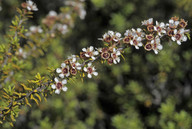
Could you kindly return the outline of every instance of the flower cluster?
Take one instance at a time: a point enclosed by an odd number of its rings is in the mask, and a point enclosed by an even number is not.
[[[22,7],[27,9],[29,11],[38,11],[38,9],[36,5],[33,1],[29,0],[25,1],[27,2],[22,3]]]
[[[95,48],[92,46],[85,48],[82,49],[82,52],[80,52],[80,56],[71,55],[73,56],[71,56],[61,64],[61,68],[56,68],[56,72],[58,75],[55,80],[55,84],[52,85],[52,88],[55,89],[55,93],[59,94],[61,90],[66,91],[67,87],[65,86],[67,82],[66,79],[68,79],[73,76],[77,75],[78,72],[80,75],[80,77],[84,77],[85,72],[86,73],[88,78],[92,78],[93,75],[96,76],[98,75],[98,72],[96,72],[96,68],[92,65],[97,59],[101,59],[103,63],[107,62],[110,65],[120,63],[120,56],[122,56],[123,49],[129,46],[134,46],[136,50],[143,46],[145,50],[149,51],[153,50],[156,55],[159,51],[163,49],[163,45],[161,43],[161,38],[165,36],[170,40],[175,41],[179,44],[182,42],[187,40],[187,36],[186,36],[189,31],[190,30],[185,30],[186,25],[187,27],[187,22],[185,22],[182,18],[180,21],[175,17],[174,17],[169,20],[169,23],[165,24],[166,23],[156,21],[154,26],[153,18],[151,18],[147,20],[142,21],[142,25],[146,27],[147,28],[139,28],[135,29],[133,28],[128,30],[124,33],[124,37],[121,37],[121,34],[119,32],[109,31],[102,36],[104,37],[97,39],[102,41],[104,45],[104,47],[99,48]],[[81,63],[77,62],[80,61]]]

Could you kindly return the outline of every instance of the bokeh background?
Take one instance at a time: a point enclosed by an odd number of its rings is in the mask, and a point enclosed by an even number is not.
[[[90,79],[85,79],[84,82],[78,79],[69,85],[69,90],[65,93],[63,92],[59,95],[48,96],[47,102],[43,102],[37,107],[35,103],[31,108],[27,107],[23,107],[19,117],[17,119],[14,129],[191,129],[192,127],[192,45],[190,40],[179,46],[175,43],[163,42],[164,48],[157,56],[152,52],[146,52],[144,49],[136,50],[132,47],[125,52],[125,60],[121,59],[121,64],[110,66],[106,64],[97,63],[97,68],[100,76]],[[20,80],[24,74],[26,78],[30,78],[38,72],[43,74],[47,73],[47,67],[59,67],[60,63],[72,54],[78,54],[82,48],[91,45],[97,47],[102,46],[101,42],[96,40],[109,30],[121,32],[123,34],[126,29],[141,27],[141,21],[151,18],[155,20],[166,22],[173,16],[178,16],[188,21],[188,28],[192,29],[192,0],[85,0],[85,7],[87,14],[84,20],[77,19],[75,26],[66,36],[54,39],[52,44],[48,47],[48,51],[43,56],[31,58],[28,62],[28,70],[23,74],[17,74]],[[14,8],[19,7],[22,1],[12,0],[1,0],[0,23],[0,38],[2,42],[11,22],[16,12]],[[50,10],[54,10],[58,12],[60,7],[64,5],[64,0],[34,0],[40,10],[34,14],[34,18],[29,21],[27,25],[39,25],[41,21]],[[7,125],[3,125],[5,129],[12,128]]]

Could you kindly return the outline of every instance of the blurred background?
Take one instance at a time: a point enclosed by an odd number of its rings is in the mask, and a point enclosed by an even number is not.
[[[125,53],[125,60],[121,59],[121,64],[110,66],[106,64],[97,63],[96,67],[100,75],[91,79],[82,81],[77,79],[73,83],[69,84],[69,88],[68,92],[63,92],[59,95],[48,96],[47,102],[42,102],[39,106],[33,105],[32,108],[26,107],[22,107],[20,115],[17,119],[14,129],[191,129],[192,127],[192,45],[190,40],[179,46],[175,43],[163,42],[164,49],[156,56],[152,51],[147,53],[144,49],[137,50],[133,47],[129,48]],[[45,74],[47,67],[59,67],[60,63],[72,54],[78,54],[83,47],[91,46],[99,47],[103,45],[98,39],[109,30],[117,31],[123,34],[126,29],[141,27],[141,21],[151,18],[158,21],[167,22],[172,16],[177,16],[188,21],[188,29],[192,27],[192,0],[85,0],[85,7],[87,14],[84,20],[77,19],[74,28],[65,37],[55,38],[44,55],[37,58],[33,58],[28,62],[27,77],[30,78],[38,72]],[[0,38],[2,43],[4,40],[4,36],[7,32],[12,19],[16,13],[16,8],[24,1],[8,0],[1,0],[0,23]],[[34,13],[34,18],[29,21],[27,25],[39,25],[41,21],[51,9],[59,12],[59,7],[64,6],[64,0],[34,0],[40,10]],[[12,128],[7,125],[3,125],[5,129]],[[19,74],[18,79],[23,77]]]

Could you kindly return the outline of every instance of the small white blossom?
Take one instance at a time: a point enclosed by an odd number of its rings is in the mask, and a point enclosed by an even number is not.
[[[94,47],[92,46],[88,47],[87,49],[85,48],[82,49],[83,52],[85,52],[85,56],[89,58],[92,58],[94,60],[97,58],[95,56],[99,54],[99,52],[94,50]]]
[[[155,54],[158,54],[158,51],[163,49],[163,47],[160,43],[160,40],[159,36],[156,36],[154,40],[151,41],[152,47],[153,50]]]
[[[67,84],[67,80],[65,79],[61,81],[60,82],[58,78],[53,79],[55,80],[55,84],[53,84],[51,85],[52,89],[55,89],[55,93],[58,94],[60,94],[61,90],[66,91],[67,91],[67,87],[64,85]]]
[[[142,25],[149,26],[147,25],[152,25],[153,23],[153,18],[150,18],[150,19],[142,21],[142,23],[141,21]]]
[[[83,70],[88,73],[87,77],[88,75],[88,78],[92,78],[92,74],[93,75],[97,76],[98,75],[98,71],[97,73],[96,70],[94,66],[92,66],[92,63],[88,63],[88,67],[84,67],[84,69]]]
[[[172,41],[176,41],[178,45],[181,45],[181,42],[183,42],[187,41],[187,36],[185,36],[184,32],[185,34],[185,30],[183,28],[178,31],[176,28],[174,31],[174,35],[171,37]]]
[[[64,76],[68,77],[70,75],[69,66],[64,63],[62,63],[61,66],[61,68],[57,68],[56,71],[58,74],[59,72],[59,77],[62,78],[66,77]]]
[[[116,64],[120,62],[120,57],[119,56],[121,55],[120,51],[116,50],[118,49],[113,48],[113,52],[111,54],[112,60],[113,58],[113,63]]]
[[[30,11],[38,11],[38,9],[36,5],[33,1],[29,0],[26,1],[27,9]]]
[[[67,33],[68,31],[68,26],[66,24],[62,25],[63,24],[57,24],[57,28],[59,32],[60,31],[63,35]]]
[[[160,24],[157,20],[156,22],[156,26],[154,26],[154,29],[161,38],[165,33],[166,35],[166,31],[165,28],[166,30],[165,26],[166,28],[165,23],[161,22]]]

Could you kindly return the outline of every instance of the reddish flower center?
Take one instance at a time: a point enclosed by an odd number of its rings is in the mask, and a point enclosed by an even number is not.
[[[180,40],[181,36],[181,34],[177,33],[175,36],[176,40]]]
[[[150,25],[147,27],[148,31],[152,32],[154,30],[154,26],[152,25]]]
[[[105,42],[109,42],[113,39],[109,36],[108,36],[104,39]]]
[[[87,69],[88,73],[92,74],[93,70],[91,67],[88,67]]]
[[[146,50],[151,50],[152,49],[152,45],[150,44],[146,44],[145,46]]]
[[[76,75],[77,74],[77,70],[75,69],[70,69],[70,71],[72,75]]]
[[[148,40],[152,40],[153,38],[153,36],[151,35],[146,35],[146,37]]]
[[[60,82],[59,81],[56,85],[57,90],[58,89],[61,89],[62,87],[62,83]]]
[[[173,30],[169,30],[168,33],[169,36],[173,36],[174,35],[174,31]]]
[[[68,68],[63,68],[62,70],[63,74],[67,74],[68,72]]]
[[[183,21],[181,21],[179,25],[183,28],[186,27],[186,23]]]
[[[114,59],[117,57],[115,53],[112,54],[112,55]]]
[[[157,27],[157,31],[160,32],[161,32],[162,28],[161,30],[161,27]]]
[[[87,52],[87,53],[90,57],[94,54],[92,52]]]
[[[138,44],[137,40],[133,40],[133,44],[136,45]]]
[[[111,58],[109,58],[108,61],[109,64],[112,64],[113,63],[113,59]]]
[[[124,39],[124,43],[129,43],[130,42],[130,38],[129,37],[125,37]]]
[[[108,59],[109,57],[109,53],[105,53],[107,52],[103,53],[102,54],[102,58],[104,59]]]

